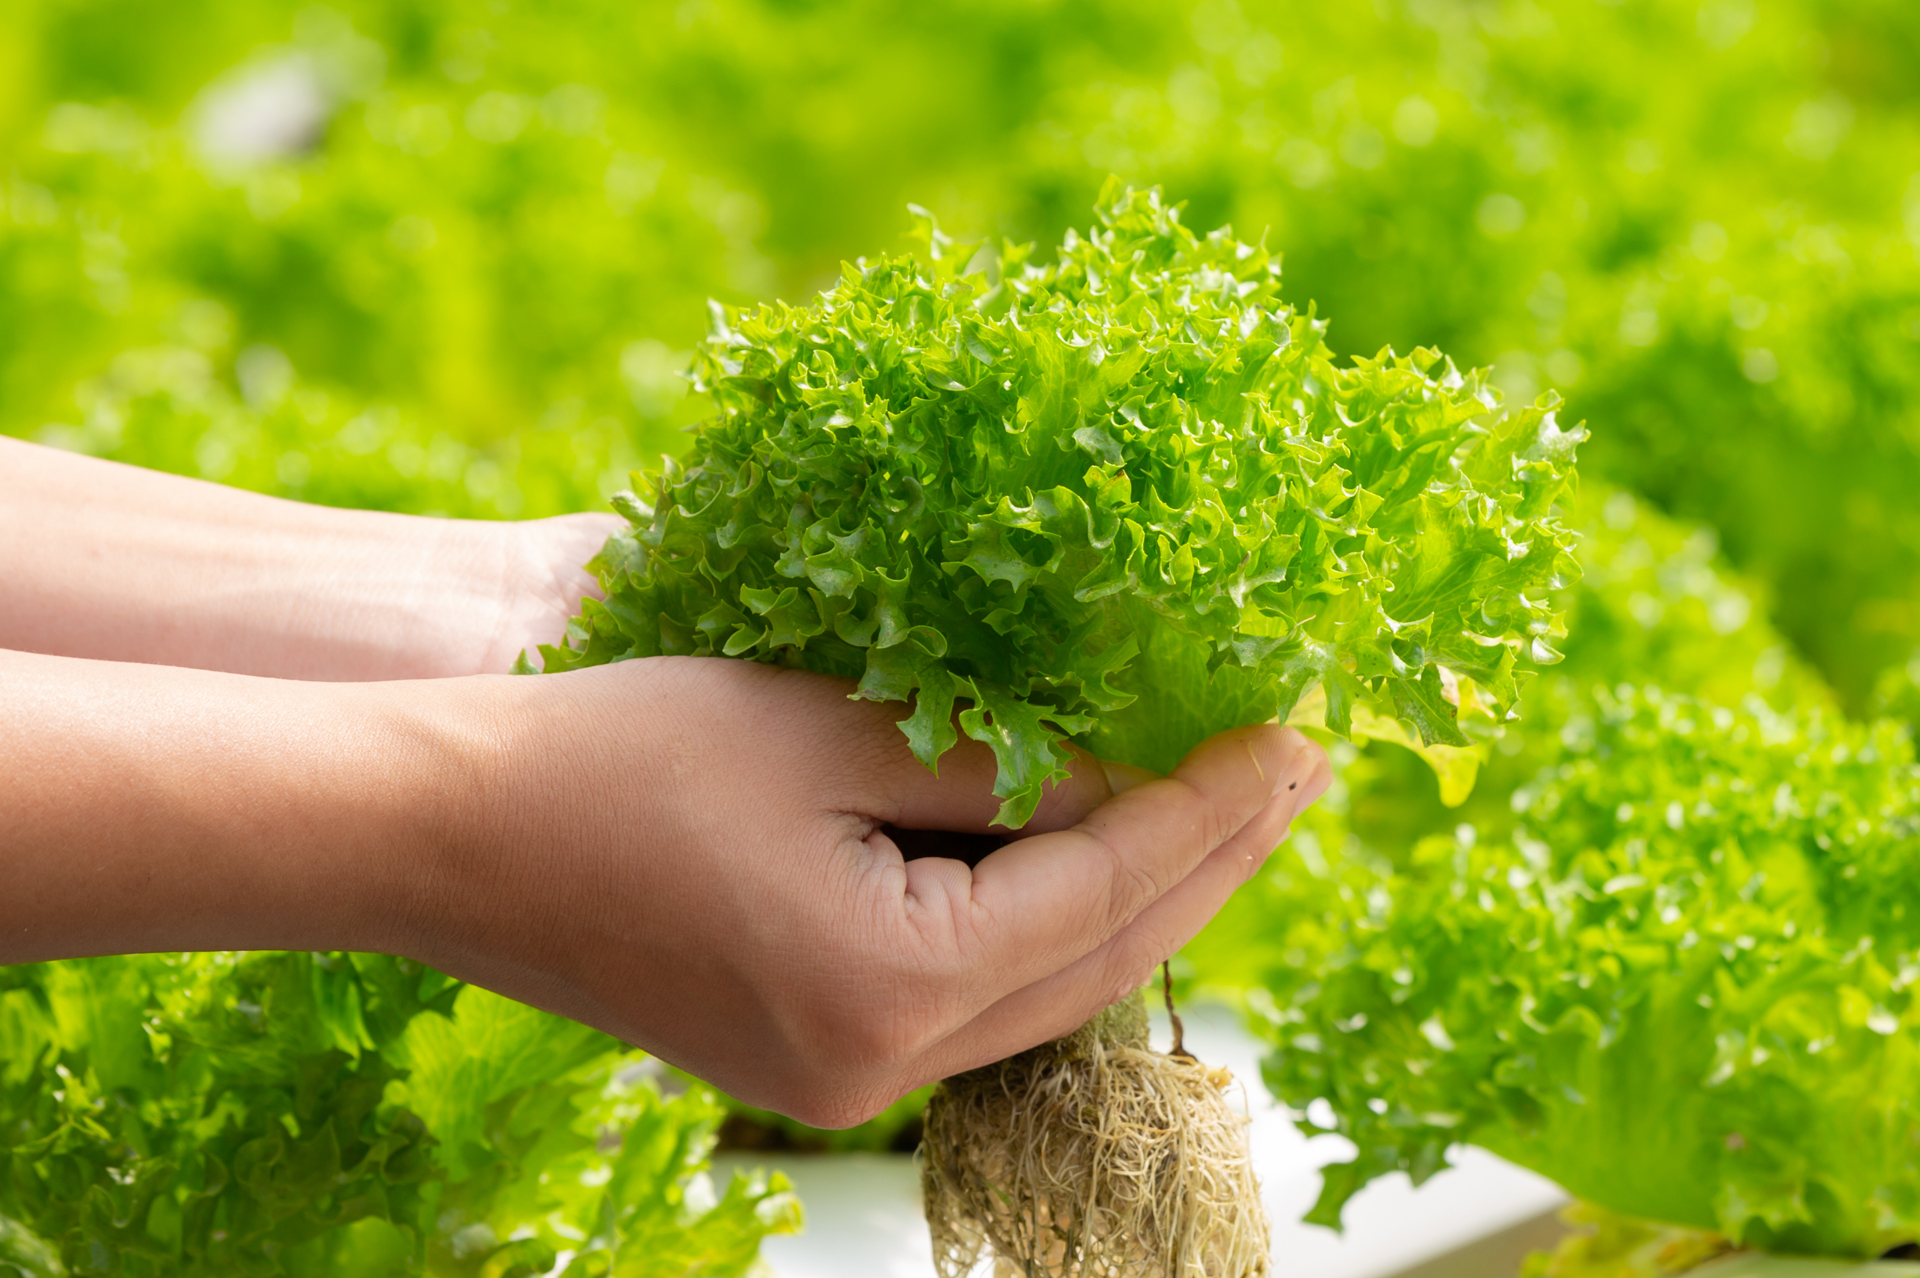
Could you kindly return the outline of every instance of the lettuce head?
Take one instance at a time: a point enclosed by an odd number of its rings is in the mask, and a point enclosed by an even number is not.
[[[595,560],[607,600],[587,603],[562,646],[542,650],[548,672],[655,654],[734,655],[857,679],[857,697],[914,703],[900,727],[929,768],[965,733],[994,749],[1001,824],[1022,825],[1075,740],[1101,755],[1163,771],[1214,731],[1289,715],[1309,690],[1322,690],[1326,725],[1346,734],[1357,711],[1398,723],[1425,745],[1468,746],[1462,715],[1495,724],[1513,709],[1524,664],[1555,659],[1552,590],[1575,572],[1554,504],[1569,484],[1579,431],[1560,426],[1551,400],[1506,412],[1493,391],[1431,350],[1335,363],[1321,321],[1280,301],[1278,258],[1224,230],[1198,236],[1155,193],[1108,185],[1088,235],[1069,234],[1049,264],[1024,246],[958,247],[923,218],[917,253],[857,262],[811,304],[716,312],[694,376],[715,406],[682,464],[669,460],[615,502],[631,523]]]
[[[1355,1160],[1325,1169],[1325,1190],[1310,1219],[1337,1225],[1342,1203],[1371,1178],[1397,1169],[1424,1180],[1457,1142],[1477,1144],[1545,1174],[1588,1201],[1626,1216],[1707,1230],[1764,1250],[1866,1257],[1920,1238],[1920,920],[1911,886],[1920,854],[1920,772],[1904,725],[1847,723],[1818,709],[1775,711],[1755,697],[1739,710],[1623,685],[1564,705],[1538,777],[1513,793],[1510,829],[1483,839],[1472,825],[1423,841],[1396,867],[1361,856],[1292,858],[1282,910],[1300,921],[1297,960],[1270,972],[1262,1008],[1278,1047],[1266,1064],[1269,1083],[1313,1131],[1340,1131],[1358,1146]]]

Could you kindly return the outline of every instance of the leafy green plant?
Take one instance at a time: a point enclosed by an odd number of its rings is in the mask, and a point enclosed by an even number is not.
[[[1820,715],[1782,716],[1757,703],[1738,713],[1684,698],[1628,688],[1596,692],[1563,721],[1556,758],[1512,798],[1518,819],[1509,837],[1482,841],[1472,826],[1422,842],[1396,871],[1356,857],[1296,877],[1297,909],[1325,911],[1322,959],[1280,987],[1269,1017],[1281,1050],[1268,1063],[1274,1089],[1298,1108],[1325,1100],[1359,1156],[1333,1169],[1313,1218],[1333,1224],[1346,1197],[1375,1175],[1401,1168],[1420,1180],[1442,1166],[1447,1145],[1469,1140],[1542,1171],[1585,1198],[1625,1214],[1703,1228],[1767,1249],[1867,1256],[1920,1235],[1920,1184],[1908,1153],[1920,1121],[1909,1100],[1920,1047],[1909,1005],[1919,933],[1904,890],[1920,820],[1920,776],[1907,735],[1893,725],[1850,726]]]
[[[0,1260],[36,1278],[73,1274],[486,1275],[491,1278],[547,1273],[570,1252],[568,1275],[745,1274],[764,1235],[797,1228],[797,1208],[781,1180],[739,1176],[717,1197],[704,1190],[704,1158],[722,1110],[699,1089],[663,1099],[652,1063],[588,1029],[461,984],[405,960],[367,954],[153,955],[0,968]]]
[[[1500,413],[1495,395],[1430,351],[1336,365],[1320,340],[1324,324],[1279,303],[1277,262],[1223,231],[1199,237],[1153,194],[1111,185],[1089,236],[1069,236],[1053,266],[1009,245],[989,272],[927,223],[924,255],[861,263],[815,303],[719,317],[697,371],[718,409],[683,464],[668,464],[649,496],[616,498],[631,523],[596,559],[608,600],[587,603],[567,646],[542,649],[548,671],[666,653],[721,654],[799,665],[859,679],[859,697],[915,702],[901,729],[929,768],[957,739],[952,723],[996,752],[1002,823],[1022,825],[1076,736],[1100,754],[1163,770],[1212,731],[1289,714],[1310,687],[1324,689],[1328,725],[1346,733],[1356,706],[1408,722],[1426,744],[1469,745],[1459,722],[1462,704],[1495,721],[1514,705],[1519,663],[1552,660],[1556,624],[1544,592],[1575,571],[1554,513],[1579,437],[1543,405]]]
[[[966,733],[997,756],[998,823],[1017,829],[1065,767],[1070,736],[1102,755],[1164,771],[1207,735],[1306,708],[1337,734],[1390,731],[1420,748],[1464,750],[1495,735],[1519,698],[1521,664],[1557,661],[1551,592],[1576,574],[1556,512],[1582,432],[1560,427],[1550,399],[1513,411],[1433,351],[1335,364],[1318,321],[1279,302],[1277,261],[1224,230],[1196,236],[1158,196],[1111,182],[1088,235],[1068,234],[1052,264],[1035,263],[1031,247],[957,245],[925,219],[921,254],[858,262],[811,305],[716,313],[695,377],[716,408],[686,456],[613,501],[630,522],[594,559],[607,597],[585,602],[563,645],[540,649],[547,673],[660,655],[732,656],[807,668],[858,680],[854,697],[913,703],[900,729],[929,769]],[[945,1081],[929,1101],[922,1166],[937,1269],[968,1274],[984,1256],[1049,1275],[1075,1269],[1083,1220],[1122,1266],[1264,1272],[1269,1241],[1238,1122],[1201,1066],[1146,1050],[1144,1010],[1096,1016],[1069,1047],[1054,1043]],[[1078,1126],[1087,1107],[1021,1098],[1114,1096],[1096,1131]]]

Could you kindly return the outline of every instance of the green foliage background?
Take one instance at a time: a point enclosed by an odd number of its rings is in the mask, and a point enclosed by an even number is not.
[[[1057,243],[1109,175],[1162,184],[1198,229],[1229,221],[1283,256],[1287,298],[1317,303],[1337,352],[1436,345],[1523,401],[1554,387],[1594,432],[1583,451],[1586,584],[1576,589],[1568,663],[1529,694],[1529,727],[1494,750],[1467,808],[1446,810],[1423,764],[1393,746],[1353,752],[1309,839],[1342,887],[1287,856],[1189,954],[1197,979],[1263,991],[1281,1041],[1358,1011],[1290,975],[1336,961],[1366,922],[1367,874],[1418,893],[1440,873],[1425,841],[1469,825],[1484,856],[1523,827],[1511,798],[1569,762],[1568,723],[1595,721],[1595,686],[1646,685],[1851,741],[1840,714],[1915,717],[1920,603],[1920,10],[1900,0],[1382,0],[1369,4],[1001,0],[964,4],[719,0],[670,3],[200,0],[15,0],[0,7],[0,431],[324,503],[509,519],[600,506],[634,464],[678,448],[704,407],[675,376],[706,326],[706,299],[801,298],[835,278],[841,260],[897,247],[915,200],[957,232]],[[6,1165],[0,1211],[41,1232],[71,1269],[192,1267],[188,1207],[210,1182],[184,1149],[220,1078],[181,1045],[245,1074],[246,981],[281,982],[285,1006],[334,1006],[264,958],[195,977],[197,1005],[169,1001],[173,970],[142,959],[0,972]],[[391,994],[354,958],[370,1043],[281,1045],[229,1134],[300,1142],[313,1098],[371,1079],[380,1101],[332,1104],[343,1160],[403,1139],[424,1152],[360,1218],[395,1222],[406,1262],[509,1272],[510,1189],[471,1189],[475,1155],[408,1100],[410,1024],[459,1009]],[[205,146],[221,92],[294,66],[320,88],[325,123],[285,156],[241,160]],[[300,1206],[246,1254],[265,1273],[345,1243],[344,1199]],[[191,1023],[109,1050],[81,1023],[86,1006]],[[163,1162],[172,1209],[79,1208],[148,1185],[124,1151]],[[1768,1180],[1766,1238],[1792,1228],[1800,1169]],[[33,1240],[0,1220],[0,1266],[52,1273]],[[1488,1110],[1486,1141],[1568,1178],[1573,1171],[1498,1134],[1513,1096]],[[62,1163],[41,1149],[55,1104],[139,1118],[61,1122]],[[605,1089],[584,1076],[531,1087],[544,1106]],[[1583,828],[1549,837],[1599,854],[1634,836]],[[1339,1086],[1280,1066],[1275,1082],[1300,1102]],[[495,1247],[452,1254],[455,1232],[496,1219]],[[1435,1127],[1377,1157],[1418,1171]],[[446,1230],[421,1203],[473,1194]],[[672,1119],[697,1158],[703,1117]],[[1318,941],[1274,919],[1329,919]],[[1364,1097],[1351,1093],[1349,1133],[1366,1137]],[[546,1073],[601,1069],[614,1047]],[[1837,1096],[1829,1075],[1778,1084]],[[1695,1222],[1743,1228],[1738,1204]],[[1857,1229],[1827,1249],[1866,1248]]]

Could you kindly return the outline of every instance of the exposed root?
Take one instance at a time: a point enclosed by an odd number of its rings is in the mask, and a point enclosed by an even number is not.
[[[1184,1047],[1184,1024],[1177,1012],[1173,995],[1170,962],[1162,962],[1161,969],[1163,998],[1172,1033],[1172,1041],[1168,1055],[1189,1060],[1198,1060]]]
[[[1228,1072],[1149,1049],[1144,998],[1138,992],[1066,1038],[945,1081],[928,1104],[921,1172],[937,1270],[942,1278],[966,1278],[984,1258],[993,1257],[997,1278],[1252,1278],[1269,1274],[1270,1236],[1251,1163],[1245,1121],[1227,1102]]]

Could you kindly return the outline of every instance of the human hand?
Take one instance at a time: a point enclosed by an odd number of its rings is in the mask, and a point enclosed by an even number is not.
[[[882,827],[985,831],[996,810],[991,752],[969,741],[944,757],[938,778],[917,764],[895,724],[902,707],[848,700],[845,680],[728,659],[658,658],[563,674],[345,684],[266,679],[163,666],[0,653],[0,806],[8,890],[0,898],[0,963],[170,950],[361,950],[405,954],[508,995],[601,1027],[756,1103],[823,1125],[856,1123],[915,1086],[1061,1035],[1140,982],[1206,922],[1328,783],[1325,756],[1296,732],[1271,725],[1234,730],[1203,744],[1166,780],[1076,757],[1071,779],[1051,790],[1022,837],[980,860],[906,859]]]
[[[590,579],[578,568],[619,521],[587,515],[510,526],[322,509],[0,440],[0,538],[19,548],[0,579],[0,721],[10,725],[0,778],[9,892],[0,909],[0,962],[177,949],[366,949],[406,953],[521,999],[604,1027],[753,1100],[820,1123],[855,1122],[916,1085],[1070,1031],[1191,936],[1276,843],[1292,815],[1327,783],[1319,750],[1282,728],[1248,728],[1202,745],[1175,775],[1114,795],[1109,774],[1084,757],[1015,843],[979,863],[903,859],[881,825],[984,831],[995,811],[990,752],[965,741],[935,778],[914,761],[888,707],[847,701],[845,682],[736,661],[663,658],[534,679],[430,678],[504,669],[522,648],[556,639]]]
[[[991,752],[965,740],[932,776],[914,760],[895,724],[901,708],[847,700],[848,682],[727,659],[660,658],[535,679],[438,684],[447,721],[488,725],[485,765],[449,810],[448,837],[412,867],[410,892],[386,944],[460,977],[603,1028],[752,1102],[826,1127],[857,1123],[914,1087],[1062,1035],[1145,980],[1256,870],[1330,778],[1324,753],[1297,732],[1271,725],[1232,730],[1202,745],[1166,780],[1078,756],[1071,779],[1051,791],[1023,836],[971,867],[954,859],[905,860],[883,827],[985,831],[996,810]]]
[[[584,597],[601,598],[598,580],[584,567],[613,532],[627,525],[619,515],[585,513],[519,522],[448,521],[440,556],[432,560],[430,579],[446,592],[448,605],[462,613],[462,623],[420,674],[434,676],[505,673],[519,656],[543,644],[557,644]]]

